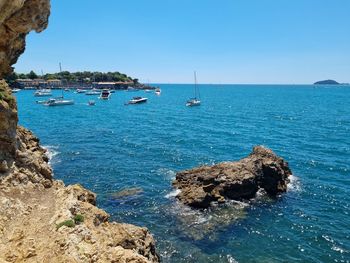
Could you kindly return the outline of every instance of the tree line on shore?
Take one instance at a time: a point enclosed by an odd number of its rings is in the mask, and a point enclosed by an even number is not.
[[[42,75],[37,75],[33,70],[28,73],[18,73],[14,72],[6,77],[6,81],[10,84],[14,83],[18,79],[38,79],[38,78],[46,80],[51,80],[56,79],[68,82],[69,83],[82,83],[103,82],[132,82],[136,84],[140,83],[138,79],[134,79],[127,75],[119,72],[89,72],[91,71],[75,72],[64,71],[57,73],[49,73]]]

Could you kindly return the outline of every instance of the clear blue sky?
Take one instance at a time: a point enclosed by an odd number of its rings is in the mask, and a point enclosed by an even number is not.
[[[42,68],[46,72],[55,72],[59,70],[58,63],[62,62],[63,69],[73,71],[93,70],[102,71],[119,71],[145,81],[167,83],[193,83],[193,70],[197,70],[200,83],[310,83],[318,80],[331,78],[343,82],[350,82],[350,0],[98,0],[52,0],[52,12],[48,29],[41,34],[31,33],[27,39],[27,50],[15,67],[17,72],[28,72],[32,69],[39,74]]]

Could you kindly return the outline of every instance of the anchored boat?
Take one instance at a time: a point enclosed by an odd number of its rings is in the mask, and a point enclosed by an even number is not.
[[[133,97],[133,99],[129,100],[130,101],[126,104],[139,104],[147,102],[148,98],[142,97]]]
[[[200,98],[199,90],[198,88],[197,81],[196,70],[194,73],[195,84],[194,89],[195,97],[190,99],[186,102],[186,106],[190,107],[195,106],[200,106],[201,103]]]
[[[64,100],[63,98],[61,99],[50,99],[43,105],[50,106],[58,106],[73,105],[74,103],[74,101],[72,100]]]
[[[158,95],[162,94],[161,93],[161,89],[160,88],[156,88],[155,90],[155,94]]]
[[[37,90],[34,94],[35,97],[41,97],[52,96],[51,90],[49,89],[44,89],[40,90]]]
[[[102,91],[99,98],[103,100],[108,100],[110,98],[111,94],[111,92],[109,90],[105,89],[103,90]]]

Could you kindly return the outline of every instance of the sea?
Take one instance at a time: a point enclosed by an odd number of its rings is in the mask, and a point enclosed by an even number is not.
[[[47,148],[55,178],[62,180],[68,185],[78,183],[97,193],[97,205],[111,214],[111,220],[133,224],[148,228],[155,238],[158,252],[163,262],[170,263],[193,262],[249,262],[350,262],[350,86],[275,85],[200,85],[201,107],[185,107],[186,100],[193,97],[194,85],[159,84],[162,91],[160,96],[142,91],[134,92],[116,91],[107,102],[96,97],[64,91],[65,98],[75,100],[75,106],[49,107],[35,103],[39,98],[33,96],[34,91],[29,90],[17,92],[19,123],[33,131],[41,139],[41,144]],[[172,184],[177,172],[202,165],[211,165],[218,162],[238,160],[248,155],[255,145],[263,145],[270,148],[288,162],[293,173],[287,192],[272,200],[260,192],[253,200],[216,205],[209,209],[201,211],[188,208],[178,202],[175,197],[177,193]],[[148,97],[148,103],[137,105],[123,105],[134,96]],[[96,100],[96,106],[87,106],[90,99]],[[53,91],[54,96],[61,96],[61,91]]]

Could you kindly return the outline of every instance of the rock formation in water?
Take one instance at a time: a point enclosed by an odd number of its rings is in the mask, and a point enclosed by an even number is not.
[[[0,262],[159,262],[159,258],[156,253],[154,240],[147,229],[127,224],[108,222],[109,215],[104,211],[96,207],[96,195],[78,185],[66,186],[60,181],[55,180],[44,149],[39,146],[39,139],[26,129],[16,125],[18,121],[16,103],[5,81],[0,81]],[[40,31],[46,28],[50,7],[49,0],[0,0],[0,78],[11,70],[11,66],[24,50],[26,34],[32,30]]]
[[[274,154],[271,150],[261,146],[256,146],[251,154],[247,157],[236,162],[225,162],[217,164],[213,166],[203,166],[189,170],[187,170],[177,173],[176,178],[172,184],[182,191],[176,196],[181,202],[192,207],[199,208],[208,208],[213,200],[221,203],[231,199],[236,200],[248,199],[254,197],[259,189],[264,189],[267,194],[274,196],[287,190],[288,178],[291,174],[288,164],[281,158]]]

